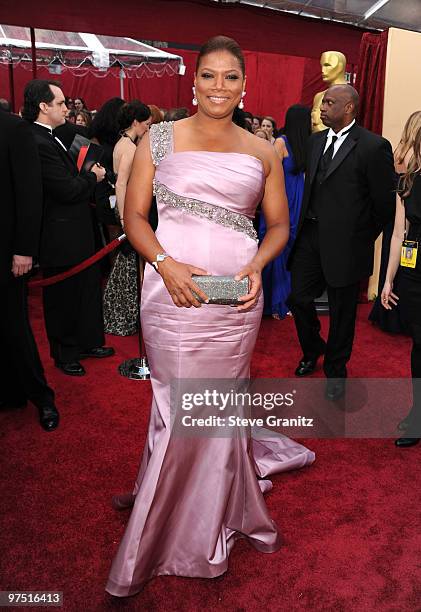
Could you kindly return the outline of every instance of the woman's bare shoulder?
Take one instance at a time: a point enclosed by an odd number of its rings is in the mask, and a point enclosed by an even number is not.
[[[182,134],[188,133],[193,129],[194,121],[192,122],[193,117],[191,116],[186,118],[184,118],[176,121],[168,122],[173,124],[173,130],[175,134]]]
[[[122,162],[130,163],[135,155],[136,150],[136,146],[133,146],[133,142],[128,138],[122,136],[116,144],[113,151],[113,160],[114,170],[118,172],[118,168]]]
[[[133,144],[130,138],[121,136],[117,142],[114,148],[113,153],[119,155],[123,153],[123,152],[132,148]]]
[[[289,155],[284,138],[281,136],[275,140],[274,147],[275,150],[278,154],[281,160],[289,156]]]
[[[274,147],[271,143],[264,139],[260,138],[249,132],[245,132],[246,137],[245,144],[247,144],[247,151],[244,151],[260,159],[266,167],[271,164],[273,160],[276,155]]]
[[[287,149],[285,141],[283,137],[282,136],[278,136],[280,137],[276,138],[275,143],[280,149],[288,151],[287,150]]]

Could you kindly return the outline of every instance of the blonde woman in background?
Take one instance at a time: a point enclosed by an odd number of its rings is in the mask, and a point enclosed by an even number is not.
[[[378,325],[384,331],[391,333],[408,333],[408,327],[402,315],[399,305],[392,309],[385,310],[382,306],[380,299],[380,292],[384,284],[389,257],[390,246],[393,230],[393,223],[390,223],[385,229],[383,233],[380,270],[379,274],[378,295],[369,316],[369,320]],[[397,175],[397,182],[399,175],[403,175],[407,170],[408,166],[413,155],[413,149],[415,137],[421,126],[421,111],[416,111],[410,115],[405,124],[399,143],[394,152],[394,162]]]
[[[403,240],[419,244],[421,239],[421,125],[418,124],[411,147],[401,141],[401,154],[402,164],[407,159],[407,169],[400,177],[396,200],[396,211],[387,270],[381,298],[382,306],[388,311],[399,305],[412,340],[411,361],[411,370],[413,397],[413,404],[408,415],[398,425],[398,429],[405,434],[395,441],[396,446],[403,448],[418,444],[421,437],[421,258],[415,249],[405,248],[406,257],[412,260],[410,266],[401,264],[401,250]],[[394,280],[399,269],[399,277]]]
[[[421,111],[416,111],[411,114],[406,123],[399,143],[394,151],[395,169],[397,173],[402,174],[406,173],[410,160],[413,155],[413,148],[416,135],[421,125]]]

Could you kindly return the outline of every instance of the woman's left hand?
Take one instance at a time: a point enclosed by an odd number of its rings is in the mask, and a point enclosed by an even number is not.
[[[235,277],[235,280],[241,280],[247,276],[249,279],[249,293],[239,298],[242,304],[236,308],[240,311],[248,310],[256,304],[262,290],[261,270],[256,266],[249,264],[242,269]]]

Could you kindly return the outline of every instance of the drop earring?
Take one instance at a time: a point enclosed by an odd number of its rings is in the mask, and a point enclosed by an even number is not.
[[[196,93],[195,86],[192,87],[193,95],[192,104],[193,106],[197,106],[198,104],[196,96]]]
[[[244,90],[242,93],[241,99],[238,105],[238,106],[241,110],[244,109],[244,103],[243,99],[246,94],[246,93]]]

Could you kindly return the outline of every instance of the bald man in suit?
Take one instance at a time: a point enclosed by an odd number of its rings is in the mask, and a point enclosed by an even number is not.
[[[319,356],[324,355],[324,371],[327,378],[326,397],[330,400],[338,400],[345,392],[346,365],[351,355],[354,337],[357,303],[361,281],[373,273],[374,243],[384,226],[394,218],[396,179],[391,145],[387,140],[363,128],[356,123],[359,97],[355,89],[349,85],[334,85],[325,92],[321,106],[321,119],[329,129],[313,134],[309,142],[305,188],[296,239],[288,264],[291,271],[291,293],[288,300],[294,319],[303,355],[295,372],[298,377],[313,373]],[[328,295],[330,317],[329,332],[327,343],[320,335],[320,324],[313,301],[326,290]]]

